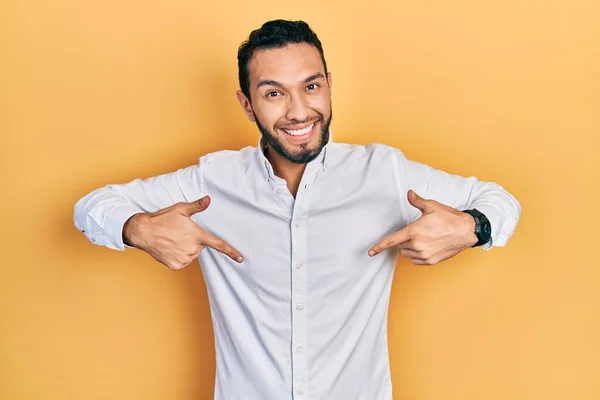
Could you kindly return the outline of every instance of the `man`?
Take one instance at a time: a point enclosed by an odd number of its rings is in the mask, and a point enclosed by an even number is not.
[[[75,224],[93,243],[120,250],[131,246],[142,250],[174,270],[181,269],[198,257],[206,281],[214,327],[217,363],[215,399],[280,400],[284,399],[375,400],[392,398],[386,329],[388,302],[394,268],[399,254],[418,264],[435,264],[473,246],[504,246],[514,231],[520,215],[520,204],[499,185],[449,174],[406,159],[400,150],[383,145],[354,145],[334,143],[330,135],[332,78],[327,68],[321,43],[306,23],[275,20],[252,32],[238,52],[240,90],[236,97],[249,120],[256,123],[262,135],[258,147],[212,153],[201,157],[198,164],[164,175],[120,185],[109,185],[85,195],[75,206]]]

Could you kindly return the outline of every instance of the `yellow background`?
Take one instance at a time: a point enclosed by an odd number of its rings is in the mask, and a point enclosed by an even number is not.
[[[320,36],[334,81],[334,139],[339,142],[382,142],[401,148],[408,157],[448,171],[498,182],[517,197],[524,209],[519,227],[506,248],[466,252],[435,267],[417,267],[401,260],[395,276],[389,318],[389,341],[395,400],[600,400],[600,276],[598,256],[598,211],[600,107],[600,3],[594,0],[547,0],[384,2],[307,1],[303,2],[158,0],[154,1],[6,1],[0,6],[0,89],[1,157],[0,396],[2,400],[41,399],[179,400],[211,398],[214,381],[214,351],[209,309],[199,264],[174,273],[139,251],[116,252],[92,245],[72,224],[75,200],[99,186],[155,175],[193,164],[202,153],[257,144],[258,130],[245,119],[234,97],[237,86],[236,48],[252,29],[273,18],[306,19]]]

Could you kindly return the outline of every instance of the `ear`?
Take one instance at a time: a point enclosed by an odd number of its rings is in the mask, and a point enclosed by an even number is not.
[[[246,96],[241,90],[237,90],[236,93],[237,98],[242,108],[242,109],[249,121],[254,122],[255,122],[255,119],[253,111],[251,105],[250,101]]]
[[[331,93],[332,91],[332,76],[331,72],[328,72],[327,75],[327,79],[330,91]]]

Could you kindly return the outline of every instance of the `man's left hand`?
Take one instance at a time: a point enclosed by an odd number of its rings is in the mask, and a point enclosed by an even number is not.
[[[433,200],[423,199],[410,189],[407,195],[410,204],[420,210],[422,214],[419,218],[402,229],[382,239],[369,250],[369,255],[374,256],[387,249],[393,247],[400,249],[401,255],[410,259],[414,265],[433,265],[445,260],[474,245],[478,240],[475,234],[475,222],[473,217],[466,213],[459,211]]]

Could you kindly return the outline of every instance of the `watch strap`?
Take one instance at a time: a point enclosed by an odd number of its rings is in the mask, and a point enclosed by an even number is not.
[[[471,247],[476,247],[481,246],[485,244],[490,240],[491,236],[491,226],[489,221],[485,215],[476,209],[462,211],[469,214],[474,218],[475,222],[475,234],[479,241]]]

